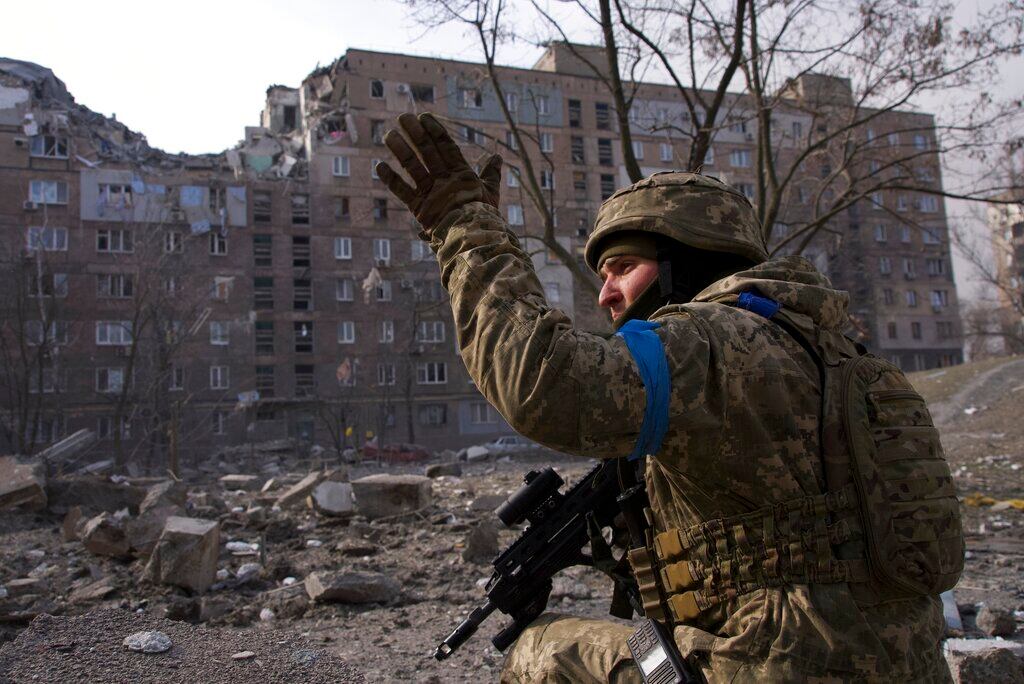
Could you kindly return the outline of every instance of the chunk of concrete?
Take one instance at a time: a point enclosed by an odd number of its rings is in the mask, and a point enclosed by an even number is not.
[[[118,588],[114,580],[110,576],[94,581],[85,581],[81,584],[73,587],[68,599],[73,604],[80,604],[103,599],[116,592]]]
[[[215,580],[219,547],[220,523],[201,519],[173,516],[168,518],[162,533],[153,550],[143,576],[153,582],[179,586],[191,589],[197,592],[204,592]]]
[[[1000,637],[1005,637],[1012,636],[1016,630],[1016,622],[1013,614],[1006,610],[993,607],[989,605],[984,605],[977,614],[976,619],[976,624],[979,629],[989,636]]]
[[[45,463],[66,461],[94,444],[97,439],[96,433],[88,429],[82,429],[37,453],[36,457]]]
[[[313,490],[309,498],[310,506],[319,513],[330,516],[346,517],[354,514],[354,504],[351,484],[346,482],[325,481],[318,484]]]
[[[358,512],[369,519],[373,519],[399,515],[422,509],[432,504],[433,500],[432,485],[430,478],[414,475],[377,474],[361,478],[352,482],[353,494]]]
[[[473,499],[469,506],[470,510],[476,512],[481,512],[492,513],[507,500],[507,496],[500,494],[483,494]]]
[[[8,581],[3,585],[7,591],[7,596],[14,598],[31,594],[44,594],[47,590],[47,584],[44,580],[37,578],[21,578]]]
[[[68,542],[80,540],[82,529],[86,521],[80,506],[75,506],[69,510],[65,516],[61,526],[61,538],[63,542]]]
[[[139,513],[142,514],[153,509],[180,506],[184,506],[187,500],[187,489],[183,483],[173,480],[167,480],[153,485],[147,489],[145,497],[139,506]]]
[[[325,474],[319,471],[310,473],[299,482],[293,485],[277,498],[276,505],[283,509],[298,504],[304,501],[318,484],[325,479]]]
[[[262,478],[256,475],[234,474],[230,474],[224,476],[219,479],[220,484],[227,490],[234,491],[238,490],[247,491],[256,491],[262,486]]]
[[[462,556],[463,560],[473,563],[484,564],[491,562],[498,553],[498,527],[489,521],[485,521],[474,526],[467,535]]]
[[[120,520],[105,512],[89,520],[85,525],[82,531],[82,538],[83,544],[88,551],[94,554],[119,558],[124,558],[129,555],[130,547]]]
[[[55,512],[63,513],[75,506],[81,506],[83,511],[92,512],[106,511],[111,513],[126,508],[134,514],[138,512],[140,505],[147,495],[148,490],[125,483],[116,484],[104,479],[93,477],[70,477],[66,478],[51,478],[46,485],[50,509]]]
[[[954,681],[960,684],[979,684],[993,682],[1016,684],[1024,684],[1024,644],[994,638],[992,639],[950,639],[945,642],[945,655]]]
[[[138,517],[128,520],[124,524],[125,531],[131,550],[145,556],[149,555],[163,532],[167,519],[173,516],[183,516],[185,512],[183,507],[179,505],[166,505],[142,511]]]
[[[444,476],[459,477],[462,475],[462,465],[458,462],[449,462],[429,465],[425,468],[424,475],[430,478],[435,478]]]
[[[0,457],[0,509],[20,507],[32,510],[39,510],[45,508],[47,504],[47,496],[45,486],[45,478],[41,464],[35,463],[20,463],[12,456]]]
[[[312,573],[305,580],[306,591],[312,600],[322,602],[335,602],[359,604],[364,603],[386,602],[398,594],[400,587],[394,579],[380,573],[366,572],[321,571]]]

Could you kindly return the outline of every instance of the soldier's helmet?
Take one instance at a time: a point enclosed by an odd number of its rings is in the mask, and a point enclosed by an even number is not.
[[[661,235],[697,249],[741,255],[757,265],[769,258],[760,224],[749,201],[737,190],[710,176],[685,172],[659,172],[618,191],[605,201],[598,213],[595,228],[585,246],[585,260],[591,269],[598,272],[602,243],[612,235],[632,231]]]

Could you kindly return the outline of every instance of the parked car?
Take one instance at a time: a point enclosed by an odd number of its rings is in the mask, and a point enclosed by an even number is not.
[[[363,460],[379,460],[383,462],[394,463],[421,462],[429,459],[432,454],[422,445],[401,443],[397,444],[389,444],[379,448],[368,442],[362,449]]]
[[[457,452],[458,460],[472,461],[492,459],[504,456],[511,456],[538,453],[544,448],[539,444],[519,435],[506,435],[483,444],[462,449]]]

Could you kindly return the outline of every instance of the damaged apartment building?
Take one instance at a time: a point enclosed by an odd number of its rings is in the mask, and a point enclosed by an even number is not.
[[[4,367],[4,435],[12,450],[25,452],[80,428],[94,429],[125,461],[158,464],[169,453],[207,453],[214,448],[288,436],[342,450],[372,437],[382,443],[413,442],[433,448],[457,448],[509,433],[509,427],[478,393],[459,359],[447,298],[432,254],[416,236],[417,225],[373,174],[376,162],[389,156],[382,137],[401,112],[434,111],[450,122],[472,162],[488,150],[506,153],[501,210],[520,235],[537,235],[540,218],[521,188],[503,113],[480,64],[350,49],[332,65],[312,71],[298,88],[271,85],[260,120],[233,149],[210,155],[170,155],[150,147],[143,136],[77,103],[50,70],[30,63],[0,59],[0,222],[4,228],[3,259],[8,262]],[[539,179],[556,211],[556,241],[567,253],[579,255],[602,200],[627,182],[611,102],[599,82],[554,44],[533,69],[500,68],[508,108],[551,162]],[[879,258],[944,262],[930,283],[933,308],[904,309],[887,275],[845,269],[825,247],[812,256],[840,285],[859,290],[860,310],[872,348],[908,368],[927,368],[961,361],[955,289],[948,265],[948,236],[942,207],[932,208],[930,245],[890,227],[894,242],[860,242],[858,268]],[[672,168],[683,155],[684,137],[645,132],[642,117],[680,117],[682,106],[671,87],[643,83],[636,99],[634,149],[645,173]],[[608,328],[592,300],[553,251],[528,236],[525,241],[549,301],[593,329]],[[707,169],[741,188],[752,187],[752,134],[739,124],[719,131]]]

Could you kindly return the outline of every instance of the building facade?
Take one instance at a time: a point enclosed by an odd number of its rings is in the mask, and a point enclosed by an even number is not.
[[[500,208],[529,251],[550,303],[566,311],[584,328],[607,333],[607,317],[597,309],[594,289],[582,284],[542,239],[544,220],[519,172],[525,157],[533,159],[541,193],[553,211],[554,240],[578,260],[602,201],[627,182],[612,103],[602,85],[556,44],[532,69],[498,68],[505,102],[499,102],[481,64],[352,49],[296,87],[270,86],[261,119],[234,149],[212,155],[169,155],[149,147],[142,136],[77,104],[51,71],[28,63],[0,60],[0,219],[9,274],[4,440],[22,451],[87,426],[124,460],[160,464],[170,453],[186,455],[257,440],[292,437],[336,448],[361,445],[366,438],[456,448],[508,433],[509,427],[478,393],[460,361],[448,303],[433,257],[417,237],[417,224],[374,175],[374,164],[389,155],[382,138],[399,113],[433,111],[450,124],[471,160],[496,150],[506,157]],[[960,363],[960,326],[949,258],[948,232],[941,200],[886,192],[843,216],[806,254],[851,295],[856,333],[873,349],[911,370]],[[678,168],[686,157],[686,113],[673,87],[641,83],[630,116],[633,150],[645,173]],[[704,169],[753,196],[755,124],[740,117],[717,133]],[[915,130],[928,130],[927,115],[905,114],[879,120],[869,135],[888,145],[922,145],[922,177],[939,184],[938,160],[925,133],[902,141],[903,117],[916,117]],[[777,112],[779,129],[792,132],[791,149],[814,122],[795,105]],[[787,209],[790,219],[806,211],[807,198],[797,197]],[[506,110],[524,133],[518,141],[510,137]]]

